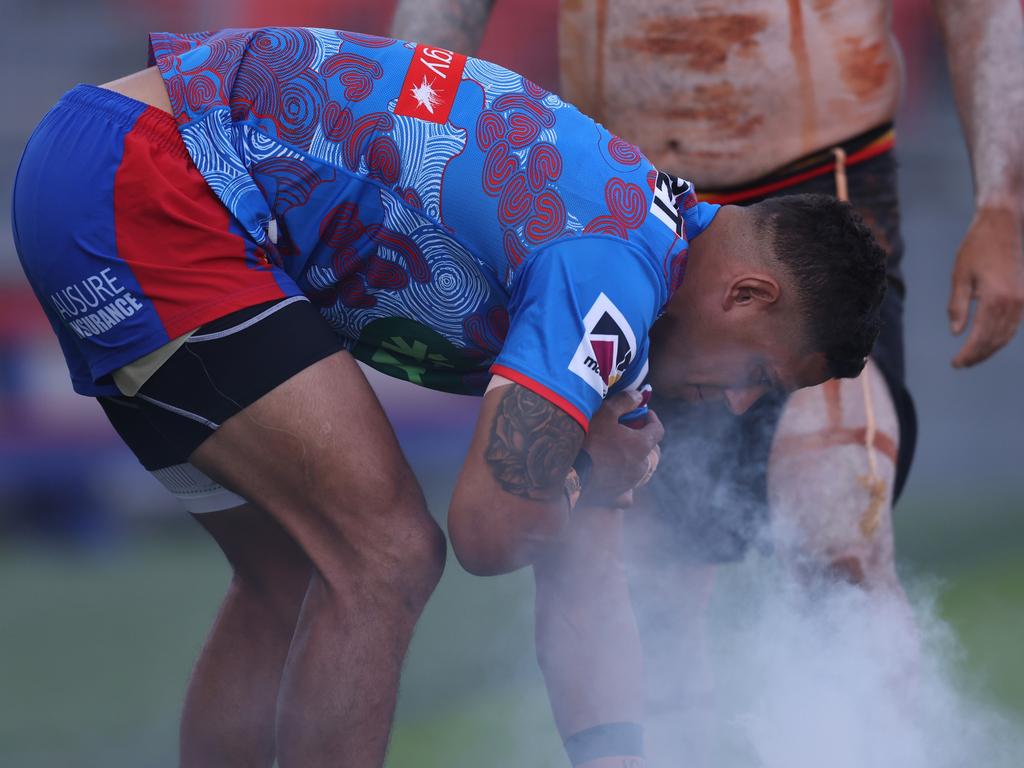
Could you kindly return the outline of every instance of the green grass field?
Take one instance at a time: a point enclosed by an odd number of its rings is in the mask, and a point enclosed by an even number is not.
[[[188,674],[229,575],[214,545],[190,529],[173,528],[170,533],[133,537],[111,550],[87,554],[9,547],[0,550],[0,764],[20,768],[175,766],[177,714]],[[398,723],[388,764],[394,768],[514,766],[513,748],[527,740],[540,768],[565,765],[533,658],[528,575],[479,580],[462,573],[453,560],[421,623],[406,667]],[[1019,653],[1024,644],[1024,560],[1018,556],[1022,527],[1019,503],[1001,500],[964,512],[960,505],[915,505],[901,511],[899,537],[911,579],[937,582],[940,614],[953,625],[966,650],[965,675],[1024,724],[1024,670]]]

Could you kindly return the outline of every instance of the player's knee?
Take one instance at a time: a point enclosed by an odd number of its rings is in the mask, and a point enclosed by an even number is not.
[[[310,563],[296,546],[284,546],[276,553],[268,553],[262,558],[236,558],[231,561],[232,568],[231,593],[244,602],[248,609],[263,614],[267,620],[289,632],[293,629],[306,592],[312,570]]]
[[[348,530],[343,535],[346,546],[339,547],[331,558],[317,568],[329,586],[346,592],[354,585],[367,586],[378,596],[392,595],[411,610],[418,612],[423,606],[440,579],[445,565],[447,544],[442,530],[429,514],[421,496],[388,500],[388,514],[373,524],[363,517],[367,524],[358,534]]]
[[[305,568],[289,572],[276,571],[257,575],[250,572],[234,571],[229,588],[229,597],[240,602],[248,614],[260,616],[260,624],[269,630],[274,629],[289,637],[293,631],[304,599],[311,571],[307,563]]]
[[[403,554],[395,572],[400,575],[400,584],[403,595],[418,609],[422,608],[440,580],[445,566],[447,551],[447,541],[442,529],[429,514],[425,514],[409,527],[404,540],[401,544]]]

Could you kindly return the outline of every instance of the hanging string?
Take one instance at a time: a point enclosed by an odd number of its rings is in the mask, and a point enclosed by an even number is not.
[[[885,481],[879,472],[875,444],[877,424],[868,372],[866,368],[860,376],[867,422],[864,443],[868,460],[868,473],[857,478],[869,493],[868,507],[862,516],[859,525],[862,535],[869,538],[873,535],[881,521],[882,510],[887,497],[887,489]],[[849,202],[848,187],[846,168],[846,152],[841,148],[834,148],[833,153],[835,160],[835,185],[837,198],[845,202]]]

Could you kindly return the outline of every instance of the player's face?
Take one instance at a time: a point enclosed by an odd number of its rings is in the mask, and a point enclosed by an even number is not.
[[[730,317],[723,313],[688,323],[678,322],[655,325],[651,335],[651,382],[658,396],[691,401],[722,401],[733,413],[743,413],[769,391],[787,392],[821,383],[827,378],[824,355],[806,351],[799,318],[790,318],[781,313],[760,316],[752,313],[742,317]]]

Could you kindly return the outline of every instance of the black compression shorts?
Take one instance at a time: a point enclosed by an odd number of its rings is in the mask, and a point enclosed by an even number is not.
[[[145,467],[193,512],[210,512],[237,506],[245,501],[218,485],[188,463],[192,452],[222,424],[291,377],[343,347],[316,308],[300,296],[258,305],[234,312],[197,330],[143,385],[135,397],[102,397],[98,400],[115,429]]]

